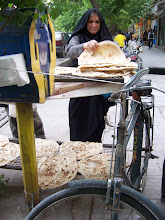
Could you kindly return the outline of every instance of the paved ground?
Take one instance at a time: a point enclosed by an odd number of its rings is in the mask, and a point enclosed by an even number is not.
[[[154,92],[155,96],[155,119],[154,142],[154,147],[153,154],[159,156],[159,159],[150,160],[146,184],[145,188],[144,193],[147,196],[165,213],[165,204],[160,203],[161,189],[162,166],[165,155],[165,138],[164,134],[165,114],[165,96],[158,92]],[[8,189],[7,192],[0,195],[0,208],[1,206],[0,219],[3,220],[23,220],[27,213],[27,208],[25,204],[24,193],[23,181],[22,176],[22,171],[1,169],[0,174],[4,173],[6,178],[9,178],[9,182],[7,186]],[[68,107],[69,99],[63,99],[61,100],[54,100],[48,101],[44,104],[37,104],[38,111],[43,121],[45,131],[47,139],[51,139],[63,141],[69,140],[68,113]],[[152,66],[154,67],[158,66],[165,67],[165,52],[160,50],[156,48],[149,49],[148,47],[144,47],[144,50],[141,56],[144,62],[143,65],[144,68]],[[151,75],[152,83],[154,86],[165,90],[165,76],[155,75]],[[0,133],[9,136],[7,137],[12,137],[8,124],[7,124],[0,129]],[[108,143],[110,137],[108,128],[104,131],[103,139],[103,143]],[[42,199],[51,194],[56,190],[52,189],[54,190],[42,191],[40,195]],[[113,116],[109,113],[110,117]]]

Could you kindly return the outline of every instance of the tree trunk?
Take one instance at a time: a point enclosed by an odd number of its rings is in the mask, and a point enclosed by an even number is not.
[[[93,8],[95,8],[99,9],[99,3],[95,0],[90,0],[91,3]]]
[[[113,38],[115,34],[116,28],[116,24],[114,24],[112,25],[110,21],[109,21],[107,26],[110,33],[112,37]]]

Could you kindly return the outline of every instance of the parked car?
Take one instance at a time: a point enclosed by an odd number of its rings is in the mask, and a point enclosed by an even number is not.
[[[69,35],[67,33],[63,32],[55,32],[56,46],[56,55],[60,57],[65,57],[65,46],[67,43],[69,39]]]

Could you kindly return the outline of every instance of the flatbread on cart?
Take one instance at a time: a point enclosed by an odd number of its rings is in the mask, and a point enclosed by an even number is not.
[[[68,150],[68,149],[72,149],[75,152],[77,160],[80,160],[84,158],[89,157],[94,155],[99,154],[103,151],[103,147],[102,143],[93,142],[89,142],[73,141],[66,141],[68,142],[63,142],[60,147],[60,151],[62,152]]]
[[[37,158],[51,155],[56,155],[59,150],[59,146],[60,147],[58,143],[54,140],[50,140],[38,138],[35,138],[35,142],[36,156]]]
[[[6,146],[0,147],[0,166],[4,166],[9,163],[13,161],[18,157],[20,156],[20,149],[18,144],[14,143],[7,143],[9,144],[4,145]]]
[[[119,70],[119,69],[114,70],[110,70],[106,71],[108,70],[103,71],[105,70],[99,71],[101,70],[97,71],[96,69],[85,71],[80,71],[78,68],[72,75],[83,77],[100,78],[100,77],[103,78],[111,78],[122,77],[128,75],[134,75],[135,73],[135,71],[131,68],[132,69],[126,68],[128,69]]]
[[[114,170],[115,152],[113,155],[113,160],[112,157],[112,152],[107,152],[109,153],[104,153],[92,156],[78,161],[78,172],[83,175],[86,179],[92,179],[107,180],[109,175],[111,161],[112,159],[112,164],[111,177],[109,178],[113,178],[112,177]],[[127,151],[126,156],[126,167],[128,167],[131,165],[132,159],[132,151]]]
[[[55,75],[59,75],[72,74],[76,69],[76,67],[66,67],[56,66],[55,69]]]
[[[75,75],[77,74],[80,76],[85,76],[89,73],[90,76],[91,74],[91,77],[100,77],[99,73],[97,72],[102,72],[102,75],[106,74],[106,77],[113,78],[111,77],[116,77],[128,75],[134,75],[135,73],[135,69],[137,69],[137,64],[133,62],[131,62],[130,58],[126,58],[125,54],[124,53],[117,44],[111,41],[104,41],[99,43],[99,46],[94,52],[90,50],[84,50],[82,54],[78,57],[78,65],[79,65],[76,71],[72,73]],[[103,77],[105,76],[100,76]]]
[[[78,162],[78,172],[84,176],[84,177],[88,179],[92,179],[107,180],[109,175],[110,168],[110,164],[112,155],[111,153],[103,153],[101,154],[95,155],[91,157],[86,158],[79,161]],[[112,172],[114,169],[114,163],[112,160]]]
[[[55,75],[63,75],[67,74],[81,77],[102,78],[114,78],[129,75],[131,76],[135,74],[135,69],[137,69],[137,65],[135,62],[131,62],[131,59],[126,57],[124,53],[119,46],[115,43],[107,40],[108,41],[103,41],[99,43],[99,46],[94,52],[88,49],[84,50],[78,58],[78,67],[56,67],[55,70]]]
[[[0,136],[0,147],[3,147],[9,143],[9,138],[7,136],[1,135]]]
[[[66,150],[68,151],[63,151],[62,153],[51,156],[53,155],[51,155],[40,158],[37,159],[38,167],[38,177],[39,185],[41,188],[42,189],[49,189],[61,186],[67,183],[73,179],[76,176],[77,172],[77,162],[76,157],[74,153],[71,149]]]
[[[126,60],[125,54],[123,52],[117,44],[111,41],[103,41],[99,43],[99,46],[94,52],[90,50],[84,50],[82,54],[78,57],[78,65],[96,64],[114,64],[112,65],[117,64]]]

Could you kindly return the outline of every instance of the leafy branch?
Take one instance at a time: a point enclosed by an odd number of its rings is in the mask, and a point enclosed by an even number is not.
[[[8,19],[0,29],[0,34],[10,22],[18,10],[19,6],[20,7],[24,0],[21,0],[19,4],[18,3],[18,8],[17,6],[9,17]]]

